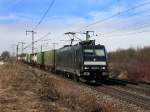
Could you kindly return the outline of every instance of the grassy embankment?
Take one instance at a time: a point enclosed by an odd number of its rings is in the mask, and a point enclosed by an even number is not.
[[[111,112],[114,110],[111,103],[106,101],[97,101],[96,97],[90,94],[83,89],[79,87],[73,83],[69,83],[69,82],[63,79],[59,78],[51,77],[51,75],[36,69],[34,69],[25,65],[20,64],[16,63],[11,63],[0,66],[0,108],[1,112]]]

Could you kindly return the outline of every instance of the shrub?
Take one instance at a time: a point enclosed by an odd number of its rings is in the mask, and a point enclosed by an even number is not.
[[[119,72],[126,71],[128,74],[128,78],[132,80],[138,80],[150,82],[150,68],[149,70],[150,66],[150,47],[146,47],[144,48],[139,48],[135,49],[131,48],[126,50],[121,50],[121,49],[114,52],[110,52],[109,55],[109,61],[111,65],[111,70],[112,72],[117,71],[121,71]]]

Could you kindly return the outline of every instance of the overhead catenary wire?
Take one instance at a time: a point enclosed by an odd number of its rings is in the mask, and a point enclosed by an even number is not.
[[[144,23],[138,23],[136,25],[134,25],[134,27],[131,27],[131,28],[129,26],[124,28],[118,28],[108,32],[105,32],[107,34],[111,35],[111,34],[117,33],[118,31],[120,31],[120,30],[127,30],[127,29],[135,30],[140,28],[143,27],[142,25],[146,25],[147,26],[147,24],[150,22],[150,18],[148,18],[142,21],[144,21]],[[140,27],[137,27],[137,25]],[[133,25],[132,26],[133,26]],[[136,27],[135,26],[136,26]],[[144,27],[145,27],[145,26]]]
[[[130,28],[132,29],[126,32],[129,32],[138,30],[142,30],[141,29],[150,27],[150,24],[145,23],[143,24],[138,27]],[[117,30],[115,30],[113,31],[106,34],[107,35],[119,34],[118,33],[120,34]],[[123,30],[125,30],[124,28]],[[101,33],[101,35],[102,35],[102,34]],[[104,34],[103,33],[103,35],[104,35]]]
[[[114,35],[113,35],[108,36],[104,35],[100,37],[110,38],[113,37],[117,37],[121,36],[119,37],[124,36],[132,35],[145,33],[150,32],[150,30],[142,30],[144,31],[139,31],[127,33],[125,34],[126,33],[122,34],[120,34],[116,35],[118,34]]]
[[[55,45],[59,45],[60,44],[53,42],[55,43],[49,43],[49,42],[45,44],[41,44],[37,49],[40,49],[41,52],[41,45],[42,47],[42,51],[46,51],[48,49],[54,49],[55,47],[54,48]],[[50,45],[50,46],[49,47],[49,45]],[[53,45],[54,46],[52,46],[52,45]],[[43,49],[44,48],[46,49]]]
[[[93,24],[94,26],[95,24],[103,22],[112,18],[120,15],[134,9],[141,7],[150,3],[150,2],[148,2],[138,5],[137,6],[126,10],[118,13],[112,16],[109,17],[111,18],[105,18],[106,20],[101,21],[103,20],[99,21],[98,21],[94,23]],[[42,17],[38,23],[34,28],[35,29],[39,28],[38,27],[43,21],[49,11],[53,5],[55,1],[56,0],[52,0],[52,1],[49,7]],[[39,39],[34,42],[35,43],[36,43],[40,40],[42,39]],[[88,27],[92,25],[92,24],[91,24],[87,26],[85,27]]]
[[[54,5],[55,1],[56,0],[52,0],[48,7],[48,8],[39,21],[35,26],[33,29],[36,30],[43,21],[52,7]]]
[[[149,21],[147,22],[142,23],[144,24],[137,24],[140,26],[136,27],[130,28],[131,29],[125,32],[121,33],[123,32],[119,32],[116,30],[112,31],[107,33],[106,35],[101,33],[100,35],[103,36],[101,35],[108,36],[114,36],[122,34],[120,35],[125,34],[138,30],[142,30],[142,29],[150,27],[149,20],[150,22],[150,18],[146,19]],[[127,28],[123,29],[124,31],[126,29],[127,30]]]
[[[49,31],[48,33],[43,36],[35,41],[34,40],[34,44],[40,41],[45,38],[51,34]],[[29,48],[32,44],[31,42],[30,44],[25,47],[24,49],[25,49]]]
[[[104,19],[105,20],[98,21],[94,23],[87,26],[85,27],[88,27],[95,24],[102,22],[103,22],[112,18],[120,15],[134,9],[144,6],[150,3],[150,2],[145,2],[145,3],[138,5],[134,7],[128,9],[124,11],[118,13],[114,15]],[[54,0],[51,2],[51,3],[50,7],[48,9],[39,22],[36,26],[35,29],[40,25],[47,14],[49,10],[51,7],[52,5],[53,7],[54,1]]]
[[[34,42],[35,43],[39,42],[40,41],[45,38],[51,34],[51,32],[49,32]]]
[[[136,16],[141,16],[141,14],[148,13],[150,13],[149,10],[145,10],[143,11],[137,12],[131,15],[126,19],[124,19],[118,22],[117,20],[117,24],[119,24],[119,25],[123,23],[121,22],[124,22],[126,20],[135,19],[135,17],[133,19],[133,15],[134,16],[138,17]],[[144,21],[144,23],[142,23],[142,24],[138,22],[136,25],[142,25],[147,24],[147,21],[149,24],[150,19],[150,15],[145,15],[149,18],[144,18],[143,22]],[[115,29],[109,32],[106,32],[104,33],[111,34],[115,32],[118,32],[118,29]],[[127,29],[125,28],[120,28],[123,29]],[[131,19],[131,17],[132,17],[132,18]],[[129,27],[128,26],[128,28],[129,28]]]
[[[48,8],[45,13],[44,13],[42,17],[39,21],[35,26],[33,29],[33,31],[36,30],[43,21],[52,7],[54,5],[55,1],[56,0],[52,0],[48,7]],[[33,42],[31,43],[33,44],[30,44],[23,49],[25,49],[29,47],[31,45],[33,45],[39,41],[43,38],[44,38],[50,34],[49,32],[48,34],[47,34],[44,36]]]
[[[143,3],[131,8],[129,8],[123,11],[113,15],[105,18],[101,20],[99,20],[95,22],[81,28],[82,29],[92,26],[96,24],[104,22],[109,20],[113,18],[121,15],[130,11],[144,6],[150,4],[150,1],[148,2]]]

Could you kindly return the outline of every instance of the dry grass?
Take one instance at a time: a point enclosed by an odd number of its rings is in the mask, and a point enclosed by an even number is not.
[[[95,96],[88,93],[87,92],[80,89],[74,86],[73,85],[62,80],[53,79],[49,77],[39,78],[41,79],[44,86],[44,88],[39,89],[39,95],[40,95],[42,99],[47,99],[58,102],[59,105],[65,107],[65,108],[69,108],[71,111],[84,112],[112,112],[114,110],[111,103],[109,102],[103,102],[97,101],[96,97]]]
[[[1,112],[110,112],[114,111],[114,109],[112,103],[105,101],[99,101],[94,94],[90,94],[89,92],[84,90],[83,88],[79,87],[73,83],[71,83],[63,79],[61,79],[53,77],[46,73],[36,69],[31,69],[33,68],[17,63],[12,62],[14,63],[8,63],[3,66],[0,67],[0,108]]]
[[[9,86],[6,84],[10,84],[12,82],[10,81],[16,80],[17,76],[18,76],[18,72],[19,66],[17,64],[9,63],[10,64],[6,63],[4,65],[0,66],[0,87],[4,87],[7,86],[5,87]],[[9,81],[10,83],[8,83]]]

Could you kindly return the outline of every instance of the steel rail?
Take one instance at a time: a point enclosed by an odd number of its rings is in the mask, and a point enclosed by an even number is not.
[[[144,108],[150,110],[150,97],[147,97],[133,93],[127,91],[117,88],[114,86],[115,87],[109,86],[103,86],[105,87],[92,88],[95,90],[99,92],[102,92],[106,94],[110,95],[114,97],[116,97],[122,100],[124,100],[128,102],[132,103],[136,105]]]

